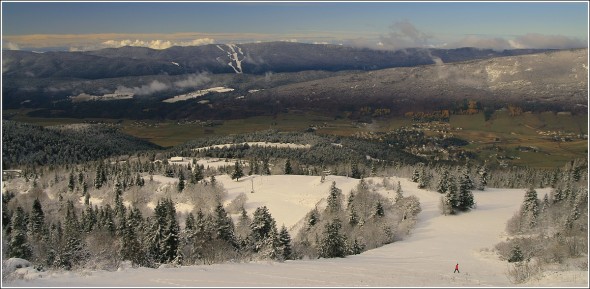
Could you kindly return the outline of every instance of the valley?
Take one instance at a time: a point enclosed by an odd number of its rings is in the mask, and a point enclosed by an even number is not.
[[[204,138],[214,136],[225,136],[272,129],[285,132],[297,132],[312,131],[316,134],[363,138],[377,140],[387,133],[397,129],[406,128],[418,129],[430,137],[443,136],[449,137],[454,136],[469,143],[461,148],[473,154],[478,160],[504,166],[515,165],[524,167],[553,168],[561,166],[567,161],[587,155],[587,116],[547,112],[539,113],[525,113],[512,117],[507,110],[497,110],[486,122],[484,113],[469,115],[451,115],[448,121],[415,121],[408,117],[384,117],[372,119],[370,123],[355,121],[343,118],[335,118],[311,112],[297,112],[281,113],[275,116],[258,116],[241,119],[209,121],[189,120],[166,121],[121,119],[109,119],[91,118],[87,119],[65,118],[45,118],[31,117],[26,114],[31,110],[8,110],[3,114],[9,119],[46,126],[82,123],[111,123],[127,134],[163,147],[173,147],[196,138]],[[534,147],[526,150],[522,147]]]

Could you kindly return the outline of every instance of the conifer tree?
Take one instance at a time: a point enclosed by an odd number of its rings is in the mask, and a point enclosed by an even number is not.
[[[380,200],[378,200],[375,206],[375,212],[374,216],[379,217],[383,217],[385,214],[385,212],[382,204]]]
[[[291,164],[290,159],[287,159],[285,163],[284,173],[287,175],[292,174],[293,174],[293,170]]]
[[[418,182],[420,178],[420,169],[422,168],[418,167],[414,169],[411,179],[412,182]]]
[[[445,170],[441,176],[440,180],[437,186],[437,192],[443,194],[447,193],[449,185],[449,174],[448,170]]]
[[[523,203],[521,207],[521,213],[522,219],[525,223],[526,228],[532,228],[536,226],[539,213],[539,201],[537,198],[537,192],[532,187],[527,190],[525,194]]]
[[[340,189],[336,187],[336,183],[334,182],[333,182],[330,188],[329,195],[327,199],[327,211],[331,213],[336,213],[340,211],[341,209],[341,199],[342,195]]]
[[[478,185],[478,190],[485,190],[485,188],[487,185],[488,174],[488,170],[485,164],[478,169],[478,178],[479,176]]]
[[[422,189],[428,187],[428,186],[430,182],[430,176],[427,174],[425,166],[421,166],[423,167],[421,168],[418,180],[418,188]]]
[[[41,237],[45,228],[45,215],[43,211],[41,203],[38,198],[36,198],[33,203],[32,210],[30,214],[29,221],[30,226],[32,235],[36,237],[37,238]]]
[[[25,259],[29,259],[32,254],[32,249],[27,238],[26,233],[27,226],[25,213],[22,207],[18,206],[12,216],[11,222],[12,226],[9,243],[9,252],[8,256],[13,257]]]
[[[524,260],[524,257],[522,252],[519,246],[517,245],[515,246],[514,246],[511,253],[511,257],[508,260],[508,262],[512,263],[513,262],[520,262]]]
[[[232,174],[232,179],[236,179],[236,181],[239,181],[239,178],[243,177],[244,175],[242,167],[238,160],[237,162],[236,160],[234,167],[234,170]]]
[[[325,225],[319,245],[318,252],[320,257],[327,258],[341,257],[345,257],[347,252],[346,241],[346,237],[340,233],[341,225],[339,219],[335,219],[331,222],[329,222]]]
[[[255,253],[261,250],[269,236],[270,232],[274,229],[276,230],[275,220],[272,217],[266,206],[264,206],[256,209],[253,215],[252,221],[250,225],[251,232],[250,237],[253,243],[252,247]]]
[[[473,193],[471,191],[473,184],[470,178],[466,169],[464,169],[462,174],[460,177],[459,181],[458,204],[458,208],[461,210],[466,210],[471,208],[475,205]]]
[[[356,162],[353,162],[351,165],[351,178],[360,179],[361,179],[361,173]]]
[[[179,173],[179,181],[177,187],[178,191],[181,192],[184,190],[185,186],[185,177],[183,172],[181,170]]]
[[[68,189],[70,192],[74,190],[75,186],[75,180],[73,172],[70,172],[69,177],[68,185]]]
[[[214,226],[216,231],[216,239],[222,240],[233,246],[236,246],[235,237],[234,224],[221,204],[218,204],[215,210],[214,222]]]
[[[397,186],[396,190],[395,203],[397,203],[403,199],[403,192],[400,181],[399,180]]]
[[[282,258],[283,260],[287,260],[291,259],[292,250],[291,243],[291,238],[289,233],[286,227],[283,225],[281,228],[279,235],[279,243],[282,253],[283,253]]]
[[[358,224],[359,222],[359,217],[353,204],[349,208],[349,212],[348,221],[351,226],[354,226]]]
[[[263,163],[262,174],[266,175],[270,175],[271,174],[269,160],[270,159],[266,158],[263,161]]]

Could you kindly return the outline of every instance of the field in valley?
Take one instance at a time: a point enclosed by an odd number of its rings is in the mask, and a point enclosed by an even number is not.
[[[585,157],[587,153],[588,115],[557,114],[552,112],[538,113],[524,113],[518,116],[510,116],[507,111],[496,111],[489,120],[485,121],[483,113],[472,115],[451,115],[449,123],[450,131],[453,135],[471,142],[464,149],[475,153],[482,159],[497,161],[505,161],[513,165],[525,165],[543,168],[558,167],[573,159]],[[308,112],[286,113],[275,116],[260,116],[234,120],[215,121],[206,125],[202,122],[188,121],[149,121],[101,119],[46,118],[34,118],[26,115],[27,111],[4,111],[11,119],[46,126],[77,123],[88,121],[104,122],[116,124],[126,133],[165,147],[175,146],[196,138],[239,134],[269,129],[276,129],[280,131],[302,131],[315,126],[317,133],[330,135],[349,136],[364,132],[384,132],[413,125],[409,118],[397,117],[375,120],[369,124],[354,122],[348,119],[323,116]],[[437,133],[426,131],[427,136]]]

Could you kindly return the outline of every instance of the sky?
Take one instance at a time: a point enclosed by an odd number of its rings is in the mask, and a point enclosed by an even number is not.
[[[409,235],[400,240],[362,253],[341,258],[290,260],[283,262],[260,261],[256,262],[229,262],[222,264],[187,266],[176,268],[133,268],[129,265],[120,267],[116,271],[92,270],[58,272],[21,269],[21,278],[11,281],[3,279],[5,287],[56,287],[60,288],[101,287],[130,287],[134,288],[175,287],[233,287],[244,288],[285,287],[289,288],[308,287],[314,288],[361,287],[429,287],[433,288],[488,287],[574,287],[583,288],[588,286],[588,271],[567,262],[557,268],[548,269],[529,282],[522,284],[511,283],[507,271],[513,267],[507,262],[500,260],[494,249],[497,244],[506,240],[506,222],[519,210],[524,198],[525,189],[504,189],[488,188],[484,191],[473,190],[477,208],[467,213],[445,216],[439,212],[440,193],[419,189],[410,179],[394,177],[387,178],[391,185],[400,182],[404,196],[414,196],[419,199],[421,210],[416,224]],[[327,176],[325,182],[321,184],[319,176],[302,176],[284,175],[254,176],[254,194],[248,193],[251,189],[251,176],[246,176],[237,183],[227,175],[221,175],[216,179],[228,190],[227,203],[242,193],[247,193],[246,209],[250,215],[259,206],[266,206],[280,228],[284,223],[288,228],[296,227],[289,233],[294,239],[299,226],[294,225],[319,203],[319,209],[325,207],[325,198],[333,181],[346,197],[360,180],[339,176]],[[368,183],[373,182],[377,192],[388,198],[393,198],[394,192],[375,185],[384,183],[382,177],[365,178]],[[550,193],[550,188],[536,190],[539,197]],[[164,183],[167,178],[157,174],[154,180]],[[454,274],[454,267],[458,262],[461,273]]]
[[[274,2],[225,3],[221,2],[3,2],[2,7],[2,49],[42,50],[47,49],[84,50],[131,45],[161,49],[176,45],[182,46],[218,43],[240,43],[264,41],[289,41],[310,43],[339,44],[373,48],[392,49],[411,47],[432,47],[451,48],[468,46],[499,49],[516,48],[561,48],[588,47],[588,4],[584,2],[359,2],[292,2],[288,3]]]

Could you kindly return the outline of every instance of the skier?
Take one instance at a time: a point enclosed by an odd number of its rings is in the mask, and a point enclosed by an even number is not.
[[[459,271],[459,267],[458,262],[455,267],[454,274],[455,272],[460,273]]]

